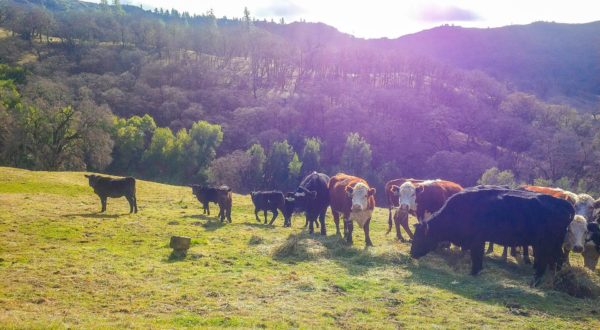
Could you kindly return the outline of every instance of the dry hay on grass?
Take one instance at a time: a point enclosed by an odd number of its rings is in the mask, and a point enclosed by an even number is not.
[[[590,270],[580,267],[564,267],[561,271],[557,272],[554,277],[551,284],[552,289],[563,292],[578,298],[595,298],[600,297],[600,278]]]
[[[321,242],[305,234],[292,234],[280,245],[274,248],[272,252],[273,257],[277,259],[286,259],[309,260],[315,259],[324,256],[327,252],[326,246]]]

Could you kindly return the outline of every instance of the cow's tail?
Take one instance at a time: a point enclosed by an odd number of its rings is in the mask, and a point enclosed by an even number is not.
[[[388,222],[388,231],[387,229],[386,235],[390,233],[392,229],[392,209],[390,206],[388,209],[389,213]]]

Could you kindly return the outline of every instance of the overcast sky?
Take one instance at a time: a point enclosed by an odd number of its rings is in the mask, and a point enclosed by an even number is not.
[[[352,1],[312,0],[138,0],[122,0],[122,3],[141,4],[148,9],[156,7],[166,9],[175,8],[180,11],[201,14],[212,8],[217,17],[242,17],[243,7],[248,7],[252,16],[258,19],[274,19],[278,21],[282,16],[287,23],[303,19],[309,22],[322,22],[335,27],[341,31],[352,34],[358,37],[371,38],[387,37],[392,38],[445,24],[451,24],[469,27],[494,27],[515,24],[525,24],[537,21],[552,21],[564,23],[583,23],[600,20],[600,13],[597,0],[551,0],[543,1],[521,0],[359,0]]]

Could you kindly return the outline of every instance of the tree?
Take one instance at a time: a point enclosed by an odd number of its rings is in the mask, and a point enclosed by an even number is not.
[[[340,163],[341,170],[353,175],[363,177],[367,175],[372,161],[372,154],[370,146],[358,133],[350,133],[347,137]]]
[[[292,159],[288,165],[288,187],[292,187],[296,186],[299,182],[301,178],[300,176],[301,174],[302,163],[299,159],[298,155],[294,152]]]
[[[175,158],[175,137],[169,128],[157,128],[152,136],[150,144],[143,154],[142,158],[143,170],[149,177],[167,179],[171,178],[174,174],[173,161]]]
[[[208,176],[207,171],[209,165],[215,157],[216,150],[223,140],[223,133],[220,125],[212,124],[205,121],[199,121],[194,123],[189,131],[189,139],[179,151],[183,160],[182,164],[184,168],[183,174],[186,181],[191,180],[201,183],[207,182]],[[183,133],[181,138],[184,138]]]
[[[264,172],[265,168],[266,158],[265,152],[263,148],[260,144],[253,144],[246,152],[250,159],[250,162],[248,167],[248,171],[245,176],[244,185],[247,189],[254,190],[262,188],[264,184]]]
[[[483,185],[506,185],[512,188],[517,186],[515,179],[514,174],[509,170],[500,171],[497,167],[492,167],[484,172],[481,177],[477,182],[478,184]]]
[[[245,186],[245,175],[248,171],[251,163],[251,156],[247,153],[241,150],[237,150],[227,155],[219,158],[212,161],[208,170],[210,184],[219,185],[225,184],[232,188],[236,192],[244,193],[249,191],[247,186]]]
[[[302,154],[302,167],[301,174],[305,175],[314,171],[318,171],[321,169],[320,162],[320,158],[321,140],[318,138],[312,137],[305,139],[305,143]]]
[[[286,188],[289,176],[289,165],[292,160],[294,154],[292,146],[288,144],[287,139],[282,142],[274,142],[272,146],[266,162],[265,171],[265,178],[268,187],[274,189],[281,189]]]
[[[115,141],[115,148],[113,152],[115,161],[111,165],[111,170],[122,174],[132,174],[137,172],[143,153],[149,143],[151,142],[152,136],[157,127],[152,117],[146,114],[142,117],[137,116],[133,116],[128,119],[119,118],[115,118],[113,138]]]

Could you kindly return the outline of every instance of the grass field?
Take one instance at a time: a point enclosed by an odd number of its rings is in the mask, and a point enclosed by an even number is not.
[[[0,167],[0,328],[178,328],[182,327],[295,328],[528,328],[600,329],[600,299],[579,299],[548,289],[528,288],[533,270],[511,259],[507,265],[499,260],[499,251],[485,260],[485,268],[479,277],[468,276],[469,259],[460,257],[459,253],[431,254],[417,262],[408,256],[410,244],[396,242],[391,234],[386,236],[387,210],[376,209],[371,234],[375,247],[365,250],[362,230],[355,230],[355,247],[346,247],[336,235],[331,217],[327,218],[329,237],[311,236],[304,233],[304,217],[295,216],[292,228],[282,228],[282,217],[272,227],[255,222],[249,196],[234,195],[233,223],[223,225],[215,219],[219,207],[207,218],[188,188],[138,181],[139,214],[129,215],[126,199],[109,199],[107,214],[99,214],[100,204],[81,172],[36,172]],[[192,236],[192,247],[184,260],[170,260],[169,239],[171,235]],[[581,265],[581,256],[574,256],[571,263]]]

